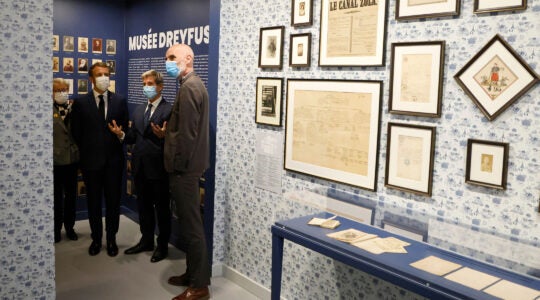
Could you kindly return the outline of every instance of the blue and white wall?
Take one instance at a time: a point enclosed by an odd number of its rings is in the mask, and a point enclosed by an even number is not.
[[[221,4],[221,24],[217,145],[214,258],[266,288],[270,288],[271,268],[271,238],[270,227],[275,221],[308,214],[319,211],[309,205],[291,200],[288,193],[325,190],[332,187],[339,191],[374,202],[378,208],[392,207],[426,216],[433,216],[471,227],[480,228],[540,247],[540,215],[538,211],[540,188],[540,88],[536,85],[494,121],[489,122],[453,79],[454,74],[496,34],[500,34],[536,72],[540,72],[539,58],[540,4],[538,0],[530,0],[526,12],[479,15],[473,14],[473,1],[462,1],[460,17],[397,22],[395,18],[396,0],[389,0],[386,67],[376,68],[318,68],[317,63],[319,46],[320,1],[314,1],[314,26],[299,28],[290,27],[291,1],[277,1],[270,4],[262,0],[247,1],[223,0]],[[284,128],[274,129],[254,123],[256,79],[260,77],[334,79],[359,79],[382,80],[384,84],[377,192],[372,192],[283,170],[281,175],[282,193],[277,194],[255,188],[254,179],[256,172],[256,139],[258,135],[269,135],[284,139]],[[388,111],[388,95],[390,72],[390,45],[395,42],[422,41],[446,40],[442,118],[436,119],[390,115]],[[285,243],[282,296],[289,299],[405,299],[417,296],[298,246]],[[429,198],[401,192],[384,187],[386,147],[386,128],[389,121],[437,126],[437,135],[433,182],[433,196]],[[507,190],[501,191],[464,184],[467,138],[508,142],[510,146]],[[258,69],[259,28],[285,25],[283,71],[271,71]],[[294,70],[288,66],[289,34],[312,32],[312,67]]]

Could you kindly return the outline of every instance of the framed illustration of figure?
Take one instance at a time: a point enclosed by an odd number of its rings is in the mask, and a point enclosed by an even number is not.
[[[259,53],[259,64],[258,64],[260,68],[275,68],[282,69],[282,62],[284,26],[278,26],[274,27],[260,28]]]
[[[453,76],[464,91],[473,101],[488,120],[492,121],[517,100],[540,80],[539,77],[503,38],[497,34],[460,70]]]
[[[483,140],[469,139],[467,145],[466,179],[464,180],[468,183],[499,189],[506,189],[509,149],[509,144],[500,142],[488,141]]]
[[[290,36],[290,41],[289,46],[290,50],[289,57],[289,65],[292,67],[309,67],[311,62],[311,33],[304,33],[300,34],[294,34]]]
[[[395,16],[396,20],[403,20],[423,18],[430,18],[448,16],[455,16],[460,14],[460,0],[396,0],[396,11]]]
[[[474,13],[478,14],[483,13],[497,12],[504,11],[508,11],[525,10],[527,7],[527,0],[474,0]]]
[[[270,78],[258,77],[256,87],[256,114],[255,119],[256,123],[261,124],[275,126],[281,126],[282,105],[283,83],[283,78]]]
[[[313,13],[312,10],[313,4],[313,0],[292,0],[291,25],[295,27],[302,26],[312,26],[312,17]]]

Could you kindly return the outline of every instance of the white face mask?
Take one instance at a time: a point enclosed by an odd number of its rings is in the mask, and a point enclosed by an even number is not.
[[[108,76],[102,76],[95,78],[96,86],[99,90],[104,91],[106,91],[108,88],[110,84],[110,80]]]
[[[67,92],[55,92],[54,95],[54,100],[57,104],[61,105],[65,104],[68,100],[69,95],[68,94]]]

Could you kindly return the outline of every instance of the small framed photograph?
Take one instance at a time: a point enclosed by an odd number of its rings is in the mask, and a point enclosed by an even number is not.
[[[59,72],[59,57],[55,56],[53,58],[53,72]]]
[[[389,101],[389,113],[431,117],[441,117],[441,107],[444,61],[444,57],[445,41],[434,41],[432,42],[423,42],[393,43],[392,46],[390,92]]]
[[[290,60],[290,67],[309,67],[311,60],[311,33],[304,33],[302,34],[294,34],[290,36],[290,52],[289,56]]]
[[[88,91],[88,80],[84,79],[78,79],[78,90],[77,88],[78,94],[86,94]]]
[[[102,52],[103,45],[102,44],[102,39],[100,38],[92,38],[92,53],[99,54],[103,53]]]
[[[281,69],[282,67],[283,38],[284,32],[284,26],[278,26],[274,27],[260,28],[259,55],[259,68],[276,68]]]
[[[116,54],[116,40],[112,39],[107,39],[106,42],[106,54]]]
[[[67,83],[69,88],[68,89],[68,94],[72,95],[74,93],[73,80],[72,78],[64,78],[64,79]]]
[[[78,52],[84,53],[88,53],[88,38],[86,37],[78,37]]]
[[[478,14],[483,13],[497,12],[504,11],[508,11],[525,10],[527,7],[527,0],[474,0],[474,13]]]
[[[396,0],[396,11],[395,16],[396,20],[403,20],[425,18],[430,18],[448,16],[455,16],[460,14],[460,0]]]
[[[297,27],[302,26],[312,26],[312,17],[313,15],[312,10],[313,4],[313,0],[292,0],[292,9],[291,22],[291,26]]]
[[[73,58],[69,57],[64,57],[63,60],[63,72],[68,73],[73,73],[74,69],[74,65]]]
[[[95,63],[102,62],[102,59],[92,59],[92,64],[90,65],[94,65]]]
[[[459,71],[455,74],[454,78],[464,91],[471,98],[488,120],[492,121],[517,100],[540,80],[538,76],[503,38],[497,34]]]
[[[508,164],[509,147],[508,143],[480,140],[468,139],[467,148],[466,175],[465,181],[468,183],[499,189],[506,189]]]
[[[71,52],[74,51],[74,37],[72,36],[64,36],[63,39],[63,51]]]
[[[78,58],[78,69],[77,67],[78,73],[87,73],[89,68],[88,67],[88,59],[86,58]]]
[[[427,196],[431,196],[432,192],[432,174],[434,161],[435,139],[436,127],[407,124],[402,124],[390,122],[388,124],[386,167],[385,186],[398,189],[403,191],[415,193]]]
[[[59,51],[59,35],[53,35],[53,42],[52,40],[53,46],[53,51]]]
[[[106,60],[106,64],[109,66],[110,70],[110,74],[115,74],[116,72],[116,61],[114,60]]]
[[[256,87],[256,115],[255,119],[256,123],[261,124],[275,126],[282,126],[281,116],[282,112],[283,78],[270,78],[258,77]]]

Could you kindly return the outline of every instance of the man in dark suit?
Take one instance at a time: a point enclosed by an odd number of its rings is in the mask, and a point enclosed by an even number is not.
[[[166,128],[154,126],[153,130],[158,133],[165,128],[165,140],[164,157],[165,169],[169,174],[170,195],[180,227],[180,239],[187,244],[186,253],[187,273],[169,278],[168,282],[173,285],[189,287],[173,300],[196,299],[209,299],[210,269],[200,207],[199,180],[203,173],[209,166],[209,107],[208,94],[203,82],[195,73],[193,67],[194,55],[193,50],[186,44],[175,44],[166,51],[166,73],[180,81],[180,86],[172,109],[171,116]]]
[[[91,256],[97,255],[101,251],[103,230],[102,219],[102,198],[104,195],[106,210],[106,226],[107,252],[109,256],[116,256],[118,252],[116,241],[116,235],[119,225],[120,201],[122,193],[122,178],[125,161],[123,145],[122,145],[125,135],[121,128],[127,128],[129,116],[126,99],[108,91],[110,70],[104,62],[99,62],[92,65],[89,70],[89,78],[93,86],[93,91],[75,100],[72,109],[72,133],[80,151],[80,166],[87,192],[88,210],[92,241],[88,251]]]
[[[157,240],[157,246],[151,258],[151,262],[157,262],[167,257],[168,253],[168,244],[171,231],[171,215],[169,197],[168,175],[164,169],[163,158],[163,151],[164,139],[162,134],[160,138],[152,132],[151,123],[161,127],[165,126],[171,112],[171,105],[162,98],[163,80],[162,74],[154,70],[150,70],[142,74],[143,92],[148,99],[148,103],[142,104],[137,107],[132,116],[129,129],[126,134],[125,143],[134,145],[132,149],[132,168],[134,176],[139,217],[139,225],[142,236],[139,242],[134,246],[125,250],[124,254],[136,254],[141,252],[154,250],[154,232],[156,221],[154,214],[154,206],[157,219],[159,234]]]

